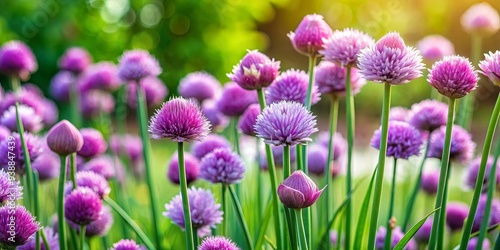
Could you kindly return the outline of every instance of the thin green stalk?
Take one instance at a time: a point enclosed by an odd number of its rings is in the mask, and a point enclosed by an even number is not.
[[[223,212],[222,231],[222,235],[227,236],[228,236],[227,225],[228,211],[226,198],[226,194],[227,186],[225,185],[221,185],[221,200]]]
[[[197,231],[195,230],[193,230],[192,234],[193,232],[194,247],[197,248],[199,244],[199,238],[197,234]]]
[[[325,179],[326,191],[325,198],[325,215],[328,221],[330,217],[329,212],[331,207],[330,200],[330,192],[331,186],[330,188],[331,176],[331,163],[334,156],[333,147],[334,143],[333,136],[337,128],[338,116],[339,100],[337,96],[333,96],[330,102],[331,105],[330,110],[330,119],[328,147],[327,162],[326,160]],[[327,246],[328,250],[330,247],[330,241],[328,241]]]
[[[60,156],[60,161],[61,161],[59,181],[58,188],[58,203],[57,207],[58,217],[58,225],[59,245],[61,250],[67,250],[66,232],[66,228],[64,212],[64,189],[66,173],[66,160],[67,156]]]
[[[241,205],[237,196],[236,193],[232,187],[232,186],[228,185],[229,192],[231,196],[233,203],[237,213],[237,217],[240,224],[242,228],[245,238],[245,242],[247,246],[247,249],[253,250],[252,238],[251,238],[249,230],[242,211]]]
[[[292,249],[294,249],[296,245],[295,237],[296,233],[295,231],[294,216],[291,212],[291,209],[289,209],[285,207],[285,211],[286,215],[288,228],[289,232],[289,236],[291,240],[291,245]],[[283,179],[285,179],[289,177],[291,173],[290,160],[290,146],[286,144],[283,148]]]
[[[494,249],[500,249],[500,233],[499,233],[496,238],[495,242]]]
[[[35,170],[33,173],[33,177],[34,183],[33,182],[34,192],[33,191],[34,214],[35,218],[39,218],[41,217],[40,214],[39,199],[38,184],[39,183],[38,178],[38,174]],[[35,246],[36,250],[40,250],[41,249],[40,238],[40,232],[44,230],[42,229],[43,230],[38,230],[35,235]]]
[[[284,178],[282,179],[285,179],[289,177],[291,173],[290,160],[290,147],[289,145],[285,145],[283,148],[283,170]]]
[[[304,171],[303,156],[303,148],[298,145],[296,147],[296,160],[297,170],[299,170]]]
[[[386,250],[390,250],[392,245],[392,235],[393,225],[392,220],[394,208],[395,196],[396,177],[397,163],[397,158],[394,158],[393,171],[391,186],[391,190],[389,208],[388,218],[387,222],[386,231],[386,236],[384,242],[384,249]]]
[[[449,185],[448,185],[451,174],[451,164],[452,163],[448,162],[448,171],[445,182],[446,183],[442,202],[441,207],[444,208],[436,212],[440,213],[439,229],[440,235],[438,235],[437,242],[437,249],[443,249],[444,243],[444,235],[446,231],[446,211],[448,196]]]
[[[295,226],[293,222],[294,215],[291,213],[291,209],[290,209],[286,207],[284,209],[286,225],[287,226],[287,230],[285,230],[285,239],[289,239],[291,244],[285,243],[285,245],[287,248],[287,250],[290,246],[292,250],[296,250],[297,248],[297,240],[296,235]]]
[[[375,239],[378,223],[378,218],[380,207],[383,179],[385,165],[387,146],[388,124],[389,113],[391,100],[391,86],[389,83],[385,83],[384,96],[382,110],[382,122],[380,143],[379,158],[377,165],[379,169],[377,171],[375,186],[373,203],[372,208],[372,213],[370,222],[370,226],[368,248],[369,250],[373,250],[375,246]]]
[[[139,123],[140,131],[143,147],[143,156],[145,168],[146,178],[147,183],[149,192],[151,205],[150,205],[152,217],[154,232],[154,237],[157,247],[161,249],[161,236],[159,230],[159,220],[157,211],[158,205],[157,197],[156,192],[152,170],[151,149],[150,141],[149,141],[147,129],[147,111],[143,89],[139,86],[137,86],[137,109],[138,107],[137,118]]]
[[[441,163],[441,168],[436,201],[435,206],[436,209],[439,208],[442,210],[446,210],[446,208],[442,207],[443,203],[443,199],[445,195],[445,189],[447,185],[446,181],[449,168],[449,165],[451,142],[452,129],[454,118],[456,99],[450,98],[449,99],[448,115],[447,118],[446,133]],[[441,230],[440,226],[441,212],[435,214],[431,231],[428,248],[430,250],[436,250],[438,238],[441,234]]]
[[[44,230],[42,230],[44,229],[40,230],[40,235],[43,241],[43,242],[45,249],[46,250],[51,250],[50,245],[48,242],[48,240]]]
[[[196,249],[194,247],[193,230],[191,218],[190,207],[188,198],[186,173],[184,159],[184,149],[183,142],[178,142],[178,155],[179,173],[180,187],[183,206],[184,218],[184,222],[186,233],[187,249],[192,250]]]
[[[295,215],[297,222],[298,234],[299,234],[301,250],[308,250],[308,241],[306,237],[306,231],[305,233],[304,223],[302,217],[301,209],[295,209]]]
[[[272,201],[271,201],[273,205],[275,234],[277,239],[277,249],[284,249],[283,234],[282,236],[281,227],[280,209],[279,206],[277,192],[277,187],[276,172],[273,155],[270,145],[265,144],[265,148],[268,168],[271,186]],[[262,89],[258,89],[257,92],[261,111],[266,107],[266,103],[264,93]]]
[[[77,128],[81,128],[81,121],[80,102],[80,98],[78,86],[76,78],[77,80],[79,75],[75,75],[75,81],[71,83],[70,88],[70,100],[71,120],[72,124]]]
[[[354,148],[355,122],[355,118],[354,99],[352,91],[350,76],[351,74],[351,66],[347,66],[346,69],[345,85],[346,87],[346,105],[347,127],[347,141],[348,145],[347,152],[346,184],[346,193],[347,195],[351,192],[352,188],[352,159]],[[346,222],[345,224],[346,228],[344,244],[344,249],[350,249],[351,233],[352,202],[350,198],[346,205],[346,209],[345,213],[346,217]]]
[[[85,234],[86,226],[82,225],[80,227],[80,249],[83,250],[84,250],[85,240]]]
[[[239,134],[238,129],[238,117],[233,117],[235,118],[231,118],[231,126],[233,131],[234,141],[234,147],[238,155],[241,155],[240,142]]]
[[[72,188],[75,189],[77,188],[76,177],[76,153],[72,153],[71,155],[70,153],[70,176],[72,184]]]

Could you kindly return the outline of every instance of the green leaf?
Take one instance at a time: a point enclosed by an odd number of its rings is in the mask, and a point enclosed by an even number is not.
[[[411,239],[421,227],[425,222],[427,218],[438,210],[440,209],[438,208],[437,208],[428,214],[411,228],[404,236],[396,245],[393,250],[403,250],[404,248]]]
[[[352,249],[361,249],[363,241],[362,239],[363,239],[364,230],[366,226],[366,221],[368,217],[367,215],[369,210],[371,197],[373,185],[376,173],[377,168],[379,167],[376,167],[373,172],[368,189],[365,195],[360,212],[358,219],[358,221],[355,235],[354,248]]]
[[[264,241],[264,237],[272,214],[273,208],[272,203],[268,201],[268,205],[265,211],[261,225],[259,229],[259,232],[256,244],[255,245],[255,249],[261,249]]]

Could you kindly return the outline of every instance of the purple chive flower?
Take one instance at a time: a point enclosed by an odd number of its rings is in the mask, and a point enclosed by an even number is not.
[[[251,104],[245,111],[240,118],[238,123],[238,127],[241,132],[246,135],[252,136],[256,136],[255,130],[254,129],[254,125],[255,127],[257,117],[260,113],[260,105],[258,104]]]
[[[468,215],[469,210],[469,206],[465,204],[456,202],[450,202],[446,208],[446,223],[449,229],[453,232],[455,232],[461,230],[464,224],[464,222]]]
[[[4,140],[8,138],[8,135],[9,137],[11,133],[9,129],[8,129],[4,126],[0,125],[0,143]]]
[[[43,99],[43,103],[45,112],[43,113],[42,118],[43,124],[46,126],[50,126],[58,122],[58,114],[59,116],[57,105],[52,101],[48,99]]]
[[[101,213],[100,217],[86,226],[85,235],[88,237],[101,236],[105,236],[108,232],[113,224],[114,221],[113,216],[109,207],[107,206],[102,206]],[[79,233],[80,227],[76,224],[70,222],[69,224]]]
[[[217,107],[220,112],[225,115],[231,117],[241,116],[247,108],[249,106],[254,103],[258,103],[257,95],[256,91],[245,90],[235,83],[230,82],[224,85],[221,95],[217,102]]]
[[[184,151],[184,156],[186,175],[187,185],[197,180],[200,170],[200,163],[197,158],[190,154]],[[179,168],[178,155],[176,151],[172,156],[170,162],[168,166],[167,176],[170,181],[175,184],[180,184],[179,177]]]
[[[280,62],[270,58],[264,54],[256,50],[248,51],[248,52],[239,63],[233,67],[233,72],[227,76],[233,81],[237,83],[238,85],[247,90],[254,90],[261,89],[270,85],[274,80],[278,76],[280,67]]]
[[[59,250],[59,238],[58,233],[54,231],[51,227],[44,227],[43,230],[47,238],[47,241],[49,246],[51,250]],[[36,250],[36,240],[33,236],[28,242],[23,245],[16,248],[16,250]],[[45,244],[41,240],[40,249],[42,250],[46,250]]]
[[[375,249],[380,250],[384,249],[384,244],[387,232],[387,230],[385,227],[381,226],[377,232],[376,234],[375,245]],[[397,243],[403,238],[404,234],[401,229],[400,227],[397,227],[392,230],[392,234],[391,239],[392,237],[391,249],[394,248]],[[415,241],[413,239],[408,242],[404,249],[407,250],[414,250],[418,249]]]
[[[465,181],[466,186],[474,190],[476,183],[479,169],[481,160],[481,157],[478,157],[469,164],[466,170]],[[490,173],[494,160],[493,156],[489,156],[487,161],[485,175],[483,181],[483,188],[482,192],[486,194],[488,187],[488,181],[491,179],[488,173]],[[497,168],[496,177],[496,186],[500,186],[500,164],[497,163],[496,168]]]
[[[200,160],[206,155],[218,148],[231,148],[231,144],[227,140],[226,138],[215,134],[209,134],[203,141],[195,142],[193,144],[191,149],[191,153],[197,158]]]
[[[447,97],[456,99],[461,98],[473,91],[477,86],[478,76],[474,68],[471,63],[467,58],[459,56],[446,56],[442,59],[434,64],[429,72],[428,79],[429,84],[435,88],[439,93]]]
[[[400,159],[407,159],[412,156],[418,156],[420,153],[420,149],[422,145],[422,141],[421,136],[419,131],[412,126],[405,122],[395,121],[389,121],[388,132],[387,147],[387,151],[386,156],[393,157]],[[377,129],[371,139],[370,145],[375,148],[379,150],[380,144],[380,129]]]
[[[34,109],[28,106],[23,105],[19,105],[18,109],[20,118],[26,132],[36,133],[43,128],[42,119],[35,111]],[[17,125],[16,114],[16,110],[15,106],[12,106],[0,116],[0,124],[6,127],[10,130],[14,132],[18,132]]]
[[[496,86],[500,86],[500,51],[496,51],[495,53],[491,52],[488,53],[490,54],[485,54],[485,60],[480,61],[479,64],[479,68],[481,69],[481,73],[488,77],[492,83],[496,85]]]
[[[473,227],[472,228],[472,232],[476,232],[479,231],[484,214],[486,206],[487,200],[487,195],[482,194],[480,197],[476,213],[474,217]],[[492,201],[490,214],[490,218],[488,226],[492,226],[497,224],[500,223],[500,200],[494,198]]]
[[[334,143],[333,144],[333,149],[332,147],[333,153],[333,161],[337,161],[344,156],[347,151],[347,142],[343,136],[339,132],[335,132],[332,139]],[[317,140],[318,143],[327,149],[328,149],[329,139],[329,133],[327,132],[323,132],[318,135]]]
[[[415,240],[420,244],[427,244],[427,243],[429,240],[431,232],[431,230],[433,222],[433,218],[432,217],[428,217],[422,226],[416,233],[414,237]]]
[[[294,172],[280,184],[277,191],[279,199],[284,206],[288,208],[299,209],[306,208],[314,204],[321,194],[324,189],[319,190],[315,183],[303,172],[299,170]]]
[[[1,205],[5,202],[10,201],[14,202],[22,197],[22,191],[23,187],[20,184],[15,178],[15,175],[11,172],[6,172],[2,169],[0,169],[0,205]]]
[[[146,248],[142,247],[144,246],[138,245],[135,241],[128,239],[123,239],[117,242],[118,243],[113,244],[112,250],[145,250]]]
[[[421,76],[423,67],[422,59],[419,52],[413,48],[406,46],[403,40],[399,34],[394,32],[390,32],[380,39],[374,45],[364,49],[360,52],[358,65],[360,70],[360,74],[367,80],[379,83],[387,83],[395,85],[401,85]]]
[[[421,53],[423,58],[429,61],[436,61],[441,60],[445,56],[450,56],[454,54],[454,46],[449,40],[444,37],[440,35],[430,35],[423,38],[417,43],[416,47]]]
[[[65,218],[70,222],[74,223],[78,225],[82,225],[86,226],[100,218],[102,210],[102,202],[98,194],[88,188],[84,187],[78,187],[65,197],[64,205],[65,213]]]
[[[187,99],[192,98],[196,99],[200,104],[205,100],[214,98],[220,90],[221,86],[220,82],[213,76],[211,74],[204,72],[194,72],[187,75],[182,79],[180,81],[178,89],[179,94],[183,97]]]
[[[11,106],[15,106],[15,102],[19,102],[19,105],[24,105],[33,108],[35,111],[35,113],[42,117],[43,117],[45,111],[44,98],[34,93],[23,88],[21,88],[17,93],[11,92],[7,93],[0,102],[0,114],[2,114],[8,110],[9,110]]]
[[[73,47],[67,49],[65,53],[60,58],[58,63],[61,70],[69,71],[75,73],[73,74],[78,74],[82,72],[92,63],[92,59],[89,53],[85,49],[78,47]]]
[[[370,46],[374,45],[374,40],[368,35],[360,31],[353,29],[347,28],[343,30],[338,30],[334,31],[332,35],[325,41],[324,49],[319,52],[324,56],[324,60],[332,62],[344,67],[349,66],[353,66],[357,65],[358,61],[358,56],[361,50]]]
[[[109,195],[111,189],[106,179],[101,175],[91,171],[78,171],[75,176],[76,180],[77,187],[85,187],[90,189],[96,193],[100,198],[104,198]],[[68,182],[70,189],[65,192],[67,195],[71,192],[72,187],[70,182]]]
[[[227,148],[217,148],[210,153],[203,157],[200,164],[200,177],[212,183],[220,183],[228,185],[235,183],[239,183],[243,176],[246,170],[245,164],[239,155],[233,152]]]
[[[273,154],[274,162],[276,167],[282,167],[283,165],[283,150],[284,146],[271,146],[271,147]],[[267,159],[265,156],[265,152],[263,148],[262,147],[260,161],[260,165],[261,169],[266,170],[268,170]],[[291,164],[295,163],[296,159],[296,153],[295,146],[291,146],[290,149],[290,160]]]
[[[333,230],[331,230],[329,234],[330,241],[331,245],[336,246],[337,242],[338,244],[339,237],[339,233],[337,231]]]
[[[222,236],[211,236],[204,238],[201,244],[198,248],[198,250],[240,250],[240,248],[233,242],[229,239]]]
[[[305,16],[299,24],[295,31],[296,32],[290,32],[288,35],[296,51],[307,56],[317,56],[320,50],[322,50],[326,39],[332,35],[332,30],[328,24],[324,21],[323,16],[316,14],[311,14]]]
[[[473,250],[477,249],[478,237],[473,237],[468,241],[467,250]],[[489,242],[488,238],[485,237],[483,240],[483,241],[482,245],[480,249],[485,250],[490,250],[491,248],[490,242]]]
[[[139,84],[142,89],[145,96],[145,100],[148,107],[153,108],[151,107],[156,107],[160,105],[168,94],[168,90],[163,81],[156,77],[150,76],[152,77],[148,77],[142,78],[139,82]],[[137,84],[127,84],[127,100],[128,106],[135,109],[137,106]]]
[[[118,76],[124,81],[137,81],[143,78],[150,76],[158,76],[162,70],[157,60],[149,54],[149,52],[142,50],[131,50],[123,53],[123,54],[119,60],[118,71]]]
[[[50,151],[47,147],[42,154],[37,157],[32,163],[32,167],[38,174],[40,181],[47,181],[55,178],[59,175],[60,171],[60,160],[58,155]]]
[[[429,195],[435,195],[437,192],[439,180],[440,172],[439,170],[433,170],[431,171],[423,172],[420,186],[421,188],[424,192],[425,193]]]
[[[281,101],[291,101],[300,103],[305,104],[308,89],[308,85],[309,79],[308,74],[301,70],[291,69],[281,73],[275,80],[266,90],[266,98],[268,103],[275,103]],[[313,105],[320,100],[320,94],[316,85],[314,85],[312,91],[311,101]]]
[[[217,102],[212,100],[206,100],[202,103],[201,107],[203,115],[205,116],[210,123],[212,128],[214,131],[221,130],[226,127],[228,123],[228,119],[225,115],[221,113],[217,107]]]
[[[107,61],[94,64],[88,67],[82,74],[79,78],[78,83],[80,90],[84,92],[92,89],[96,89],[110,91],[117,89],[120,85],[120,80],[117,74],[117,67],[111,62],[105,62]]]
[[[155,139],[168,138],[176,142],[188,142],[201,140],[207,136],[210,130],[210,125],[206,119],[201,113],[200,109],[194,101],[188,100],[178,97],[179,98],[174,98],[163,104],[162,108],[156,111],[155,115],[150,120],[149,132],[151,137]]]
[[[475,149],[476,145],[472,140],[472,136],[464,129],[458,125],[453,125],[451,143],[450,158],[452,161],[456,161],[462,164],[464,164],[471,160],[474,154]],[[444,125],[439,128],[431,134],[429,150],[427,156],[428,157],[441,159],[444,144],[446,128]]]
[[[76,78],[73,73],[72,73],[68,71],[60,71],[52,78],[50,88],[50,92],[52,96],[56,100],[62,102],[68,102],[70,97],[70,91],[71,85],[75,83],[76,82]]]
[[[345,80],[347,69],[331,62],[327,61],[321,61],[317,67],[316,65],[315,76],[315,84],[321,94],[326,94],[334,96],[344,96],[346,89]],[[356,68],[351,68],[350,80],[353,94],[357,94],[365,84],[366,82],[361,76]]]
[[[23,80],[27,80],[32,73],[36,71],[38,67],[36,59],[31,50],[24,42],[18,41],[13,40],[6,43],[0,48],[0,72],[12,76],[19,78]]]
[[[419,103],[412,105],[411,109],[411,113],[410,117],[408,121],[414,127],[421,131],[426,131],[431,132],[446,124],[447,120],[448,105],[444,103],[434,100],[424,100]]]
[[[473,5],[462,15],[460,20],[463,28],[469,33],[474,34],[485,36],[492,35],[496,33],[500,28],[500,18],[498,13],[489,3],[484,2]]]
[[[112,135],[110,139],[110,147],[113,152],[117,155],[121,155],[122,154],[126,156],[130,161],[131,167],[133,172],[136,177],[142,177],[144,170],[144,164],[143,160],[142,151],[143,147],[141,138],[139,136],[130,134],[126,134],[121,136],[117,135]]]
[[[312,145],[312,146],[308,148],[307,154],[308,168],[309,172],[316,175],[323,175],[325,172],[326,167],[326,163],[328,152],[327,148],[324,147],[319,145]]]
[[[12,134],[13,139],[11,142],[8,138],[0,143],[0,155],[4,155],[6,157],[0,157],[0,168],[7,169],[15,167],[15,172],[20,175],[24,175],[25,171],[25,161],[23,151],[21,145],[20,136],[17,132]],[[28,151],[31,161],[33,161],[43,152],[41,145],[40,139],[34,135],[25,132],[24,137]],[[14,157],[8,158],[7,156],[9,152],[14,153]],[[12,148],[12,141],[14,144],[14,148]],[[13,161],[15,164],[9,163]]]
[[[118,172],[114,169],[116,168],[116,169],[120,166],[115,166],[119,163],[116,161],[111,157],[107,155],[102,155],[92,159],[83,165],[81,170],[84,171],[91,171],[103,176],[104,177],[108,180],[116,176]]]
[[[188,197],[190,208],[192,224],[200,238],[211,234],[211,228],[216,228],[216,224],[220,224],[223,218],[222,217],[223,213],[220,209],[220,204],[216,204],[213,194],[210,191],[195,187],[191,187],[188,191]],[[181,194],[177,194],[169,203],[165,205],[166,211],[162,214],[166,217],[170,218],[172,222],[180,227],[184,230],[184,217]]]
[[[83,145],[80,151],[78,151],[78,155],[83,156],[81,157],[91,158],[104,153],[107,148],[107,144],[101,132],[95,129],[91,128],[84,128],[80,130],[83,140]]]
[[[265,143],[277,146],[284,145],[289,145],[304,144],[311,141],[310,136],[312,133],[317,132],[315,117],[301,104],[296,102],[282,101],[277,103],[273,103],[264,109],[262,113],[257,118],[255,128],[257,136],[264,139]]]
[[[411,112],[409,109],[402,107],[392,107],[390,110],[389,117],[389,121],[397,121],[406,122],[408,121],[411,114]]]
[[[109,93],[99,90],[90,90],[81,94],[80,111],[84,117],[89,118],[97,117],[100,113],[104,113],[109,114],[114,111],[115,105],[113,96]]]
[[[25,207],[18,205],[11,206],[4,206],[0,207],[0,248],[4,249],[8,249],[23,245],[30,240],[35,233],[40,229],[39,224],[35,219]],[[12,237],[14,238],[12,242]]]
[[[47,144],[50,149],[54,152],[60,155],[68,155],[77,152],[82,148],[83,144],[83,138],[79,130],[72,124],[68,120],[63,120],[52,127],[47,134]]]

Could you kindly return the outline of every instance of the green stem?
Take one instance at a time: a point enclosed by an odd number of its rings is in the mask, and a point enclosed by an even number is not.
[[[285,145],[284,147],[283,145],[283,170],[284,178],[282,179],[285,179],[289,177],[291,173],[290,160],[290,147],[289,145]]]
[[[285,233],[285,239],[290,239],[290,246],[292,250],[296,250],[297,248],[297,241],[295,228],[294,219],[295,218],[293,214],[291,214],[291,209],[290,209],[286,207],[284,208],[285,218],[286,222],[287,230]],[[287,243],[285,243],[287,248],[289,247]]]
[[[384,96],[382,110],[382,118],[381,135],[380,142],[379,159],[377,165],[379,169],[377,171],[372,209],[372,213],[370,222],[370,226],[368,248],[369,250],[373,250],[375,246],[375,239],[378,223],[378,218],[380,207],[383,179],[385,165],[387,146],[388,124],[389,113],[391,100],[391,86],[389,83],[385,83]],[[350,89],[346,87],[346,90]]]
[[[446,231],[446,211],[448,196],[449,185],[448,185],[451,174],[451,162],[448,162],[448,171],[445,182],[446,183],[442,202],[441,207],[445,209],[443,209],[436,212],[441,214],[440,215],[439,228],[440,235],[438,235],[437,242],[437,249],[443,249],[444,243],[444,235]]]
[[[492,249],[500,249],[500,233],[499,233],[496,238],[494,248]]]
[[[443,205],[443,198],[445,198],[445,191],[447,184],[446,180],[449,168],[450,151],[451,145],[452,129],[454,118],[456,99],[450,98],[449,99],[448,115],[447,118],[446,133],[442,156],[441,163],[441,168],[439,181],[436,201],[435,208],[440,208],[442,211],[447,209],[441,205]],[[441,212],[436,213],[434,218],[429,241],[429,250],[436,250],[438,238],[441,234],[440,222],[441,216]]]
[[[228,236],[227,226],[228,212],[227,206],[226,195],[227,186],[225,185],[221,185],[222,190],[221,193],[221,200],[223,212],[222,231],[222,235],[227,236]]]
[[[397,165],[397,158],[394,158],[393,172],[391,186],[391,190],[389,208],[388,218],[387,222],[386,231],[386,236],[384,242],[384,249],[386,250],[390,250],[392,246],[392,237],[393,223],[391,223],[393,215],[395,198],[396,175]]]
[[[301,250],[308,250],[308,241],[306,237],[306,231],[305,233],[304,223],[302,217],[301,209],[295,209],[295,214],[297,222],[297,225],[300,241]]]
[[[145,168],[146,177],[150,198],[151,205],[150,205],[154,230],[154,237],[157,247],[161,249],[161,241],[160,243],[161,236],[159,230],[159,221],[157,210],[158,205],[156,192],[152,170],[151,149],[150,142],[148,137],[147,126],[147,110],[143,90],[137,82],[137,88],[137,108],[138,106],[137,118],[139,122],[140,132],[141,137],[143,146],[143,156]]]
[[[297,170],[300,170],[305,172],[305,170],[303,162],[303,148],[298,145],[296,147],[296,160]]]
[[[33,191],[34,214],[35,218],[39,218],[41,217],[40,214],[39,199],[38,184],[39,183],[38,178],[38,174],[35,170],[33,173],[33,177],[34,183],[33,182],[34,192]],[[36,250],[40,250],[41,249],[40,238],[40,232],[44,230],[42,229],[43,230],[38,230],[35,235],[35,246]]]
[[[231,125],[233,132],[234,138],[234,146],[237,153],[237,154],[241,156],[240,143],[240,141],[238,129],[238,117],[233,117],[235,118],[231,118]]]
[[[314,70],[316,63],[318,57],[314,55],[313,56],[309,56],[309,60],[308,69],[309,79],[307,93],[305,103],[307,109],[309,110],[311,109],[312,101],[312,91],[314,83]]]
[[[295,216],[291,214],[291,210],[285,207],[285,211],[286,215],[288,228],[289,232],[289,236],[291,240],[291,245],[293,250],[294,249],[296,244],[295,237],[296,236],[295,231],[295,225],[293,221]],[[291,173],[290,160],[290,147],[289,145],[285,145],[284,147],[283,145],[283,172],[284,178],[282,179],[285,179],[289,177]]]
[[[244,218],[241,205],[237,196],[232,186],[228,185],[229,192],[233,201],[237,214],[237,217],[239,222],[241,226],[245,237],[245,241],[247,246],[247,249],[253,250],[253,246],[252,241],[247,224]]]
[[[60,174],[58,188],[58,204],[57,208],[58,214],[58,227],[59,241],[59,245],[61,250],[67,250],[66,231],[65,219],[64,212],[64,189],[66,173],[66,160],[67,156],[60,156],[61,165],[60,170]]]
[[[352,160],[354,148],[355,122],[355,118],[354,99],[352,91],[350,76],[351,74],[351,67],[347,65],[346,70],[345,80],[346,92],[346,104],[347,126],[347,141],[348,145],[347,152],[347,158],[346,181],[346,195],[349,195],[352,189]],[[351,232],[352,202],[350,198],[347,202],[346,207],[345,216],[346,214],[346,228],[344,244],[344,249],[350,249]]]
[[[85,234],[86,226],[82,225],[80,227],[80,249],[83,250],[84,250],[85,240]]]
[[[105,197],[104,200],[107,203],[120,215],[135,232],[137,235],[142,241],[147,248],[148,249],[152,249],[152,250],[156,249],[156,248],[148,237],[142,230],[128,214],[121,208],[119,204],[118,204],[109,197]]]
[[[75,189],[77,188],[76,177],[76,153],[72,153],[71,155],[70,153],[70,176],[72,184],[72,188]]]
[[[48,240],[46,236],[45,232],[42,228],[40,231],[40,234],[44,244],[45,250],[51,250],[50,245],[48,242]]]
[[[77,128],[81,128],[81,121],[80,102],[80,98],[78,86],[76,78],[77,80],[79,75],[75,75],[75,82],[71,83],[70,88],[70,100],[71,120],[72,124]]]
[[[186,172],[184,160],[184,149],[183,142],[178,142],[178,155],[179,173],[180,187],[183,206],[184,218],[184,222],[186,233],[187,249],[192,250],[196,249],[194,247],[193,230],[191,217],[190,208],[188,197],[187,186]]]

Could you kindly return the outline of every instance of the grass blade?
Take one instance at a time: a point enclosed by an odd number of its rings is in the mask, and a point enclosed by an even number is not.
[[[354,245],[353,249],[361,249],[363,236],[366,225],[367,216],[369,207],[370,207],[370,203],[373,185],[377,168],[376,166],[372,175],[369,186],[364,198],[359,216],[355,234],[355,238]]]
[[[404,236],[396,245],[393,249],[394,250],[403,250],[404,248],[407,244],[412,238],[416,233],[422,226],[425,222],[427,218],[436,212],[440,208],[437,208],[428,214],[411,228]]]

